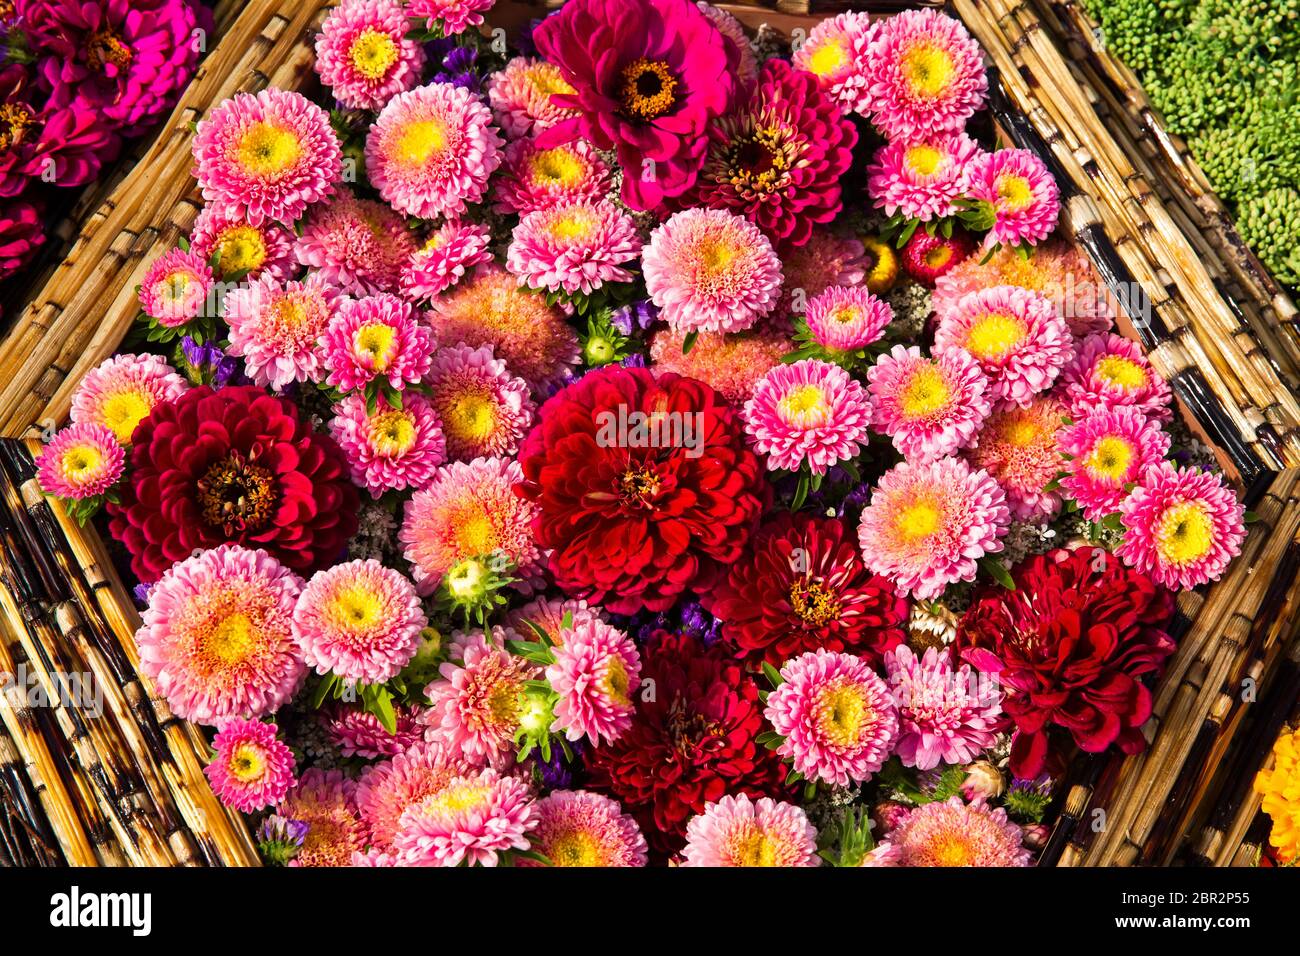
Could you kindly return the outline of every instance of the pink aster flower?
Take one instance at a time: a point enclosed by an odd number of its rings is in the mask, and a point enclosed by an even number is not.
[[[236,718],[225,723],[213,740],[214,757],[203,770],[218,798],[226,805],[245,813],[256,811],[279,803],[294,784],[295,761],[290,748],[277,738],[277,726],[272,723]]]
[[[526,382],[510,374],[504,361],[494,358],[492,346],[472,347],[460,344],[439,350],[425,379],[431,403],[441,422],[449,459],[465,461],[481,457],[507,458],[514,455],[532,423],[535,409]]]
[[[68,425],[56,433],[41,451],[37,460],[39,485],[46,494],[69,500],[83,500],[106,494],[123,473],[125,466],[125,451],[109,427],[92,422]]]
[[[863,511],[859,527],[859,543],[869,569],[890,579],[900,590],[926,600],[937,598],[949,583],[974,580],[980,556],[1002,550],[1002,541],[1011,521],[1005,493],[993,477],[981,470],[973,470],[960,459],[942,458],[927,464],[903,462],[884,474],[873,491],[870,503]]]
[[[872,410],[867,390],[840,366],[814,359],[806,359],[773,367],[755,387],[753,396],[744,406],[742,416],[747,434],[758,452],[768,455],[768,469],[798,470],[806,462],[814,474],[823,474],[836,463],[856,457],[868,441]]]
[[[1138,344],[1114,333],[1098,333],[1083,340],[1073,358],[1061,373],[1060,389],[1074,417],[1082,417],[1092,411],[1130,405],[1150,418],[1164,423],[1172,420],[1172,393],[1167,383],[1152,367]]]
[[[1047,238],[1055,229],[1059,212],[1059,191],[1057,185],[1040,158],[1030,151],[1019,149],[1004,149],[978,156],[971,161],[966,170],[966,192],[970,198],[987,202],[992,205],[995,216],[994,225],[984,238],[986,245],[1000,244],[1009,246],[1025,243],[1033,244]]]
[[[141,283],[139,297],[142,309],[165,327],[179,327],[206,312],[208,296],[214,286],[214,277],[207,263],[196,252],[173,248],[152,262]]]
[[[962,349],[976,359],[990,380],[989,398],[991,402],[1024,406],[1037,394],[1049,388],[1073,356],[1073,345],[1069,329],[1050,300],[1034,292],[1011,286],[999,286],[966,295],[950,312],[940,316],[935,334],[935,353],[951,348]]]
[[[382,198],[400,212],[424,218],[455,217],[463,213],[467,204],[482,201],[489,178],[500,163],[502,142],[491,122],[491,113],[472,91],[444,83],[433,83],[397,95],[383,108],[368,135],[365,148],[367,174]]]
[[[380,402],[373,416],[368,412],[364,398],[355,394],[347,396],[334,409],[334,417],[329,424],[330,433],[341,447],[348,462],[353,482],[369,490],[373,498],[378,498],[388,491],[423,487],[431,480],[438,466],[446,460],[445,441],[440,421],[428,399],[417,392],[409,391],[403,395],[402,408],[394,409]]]
[[[265,275],[283,283],[299,270],[293,254],[293,234],[277,223],[266,221],[254,226],[240,215],[232,214],[213,206],[205,206],[196,217],[190,236],[191,250],[205,262],[209,262],[214,252],[218,255],[217,271],[224,277],[243,276],[253,280]]]
[[[331,284],[320,274],[309,275],[302,282],[292,281],[281,283],[268,270],[258,279],[238,286],[227,293],[224,303],[224,318],[230,328],[230,355],[244,358],[246,372],[255,383],[279,390],[294,382],[317,382],[324,376],[321,339],[337,306],[338,296]]]
[[[611,187],[611,176],[608,166],[588,143],[581,140],[543,150],[532,137],[515,141],[506,147],[501,174],[495,179],[494,208],[498,212],[524,215],[539,210],[580,201],[597,202],[607,197]]]
[[[641,244],[631,219],[611,204],[578,201],[526,213],[514,229],[506,260],[507,269],[533,288],[588,294],[608,282],[627,282],[633,275],[622,265],[637,257]]]
[[[1159,463],[1170,450],[1171,438],[1159,425],[1131,406],[1122,405],[1111,408],[1096,409],[1063,429],[1059,437],[1060,450],[1069,457],[1061,483],[1062,492],[1080,505],[1085,519],[1097,521],[1118,510],[1120,504],[1127,495],[1126,486],[1139,480],[1148,468]]]
[[[1189,589],[1218,578],[1240,550],[1245,536],[1243,507],[1218,475],[1190,468],[1180,468],[1168,461],[1149,468],[1120,508],[1125,538],[1115,553],[1128,565],[1151,576],[1156,583],[1172,589]]]
[[[330,202],[319,205],[312,210],[294,247],[294,253],[299,263],[317,270],[325,280],[342,291],[354,295],[368,295],[398,290],[402,268],[416,250],[416,245],[402,218],[384,203],[358,199],[349,192],[343,192]]]
[[[141,628],[136,633],[143,673],[150,677],[177,717],[215,725],[234,717],[257,717],[272,713],[289,700],[302,684],[307,668],[292,638],[291,627],[294,606],[304,582],[264,551],[225,544],[174,564],[151,589]]]
[[[869,112],[871,100],[868,91],[868,50],[879,29],[867,13],[848,12],[820,21],[809,33],[806,39],[793,54],[792,62],[795,67],[815,75],[823,88],[829,92],[845,113],[855,112],[865,115]]]
[[[715,332],[701,333],[688,353],[682,353],[686,333],[665,329],[655,333],[650,346],[651,365],[657,371],[670,371],[705,382],[717,391],[732,405],[741,406],[752,397],[755,388],[769,370],[781,363],[784,356],[794,350],[795,344],[789,336],[769,329],[760,328],[737,334]]]
[[[781,263],[765,235],[748,220],[721,209],[690,209],[675,214],[654,230],[643,253],[642,268],[649,296],[661,310],[661,316],[675,331],[712,331],[735,332],[751,327],[775,305],[781,285]]]
[[[967,663],[952,668],[948,650],[929,647],[919,659],[907,645],[900,645],[883,655],[887,679],[898,713],[900,732],[895,750],[904,765],[924,771],[944,764],[964,764],[995,743],[997,720],[1001,714],[1001,691],[989,682],[983,682]]]
[[[893,318],[891,306],[873,295],[863,286],[832,286],[808,301],[805,322],[812,339],[827,350],[838,353],[854,352],[878,341]]]
[[[978,144],[963,132],[939,134],[911,141],[895,140],[878,150],[868,170],[868,191],[876,206],[890,216],[897,214],[924,222],[955,215],[959,210],[957,202],[964,190],[967,166],[980,151]]]
[[[524,479],[518,461],[479,457],[469,462],[453,462],[439,468],[431,482],[408,501],[399,539],[404,548],[404,556],[412,565],[412,575],[421,594],[433,593],[451,567],[468,558],[499,554],[512,562],[517,588],[529,592],[537,582],[541,568],[542,555],[536,544],[531,526],[539,513],[538,506],[521,498],[511,490]]]
[[[73,423],[87,423],[107,426],[121,445],[128,446],[137,425],[147,417],[155,405],[173,400],[188,390],[188,383],[163,360],[153,355],[118,354],[107,359],[84,376],[72,395],[70,416]]]
[[[917,346],[895,345],[891,351],[881,356],[866,373],[873,409],[873,427],[891,438],[896,449],[909,461],[924,462],[951,455],[969,443],[991,411],[987,396],[988,380],[975,360],[962,350],[951,349],[930,358],[924,357]]]
[[[356,801],[361,819],[369,831],[370,844],[384,850],[390,849],[402,815],[407,808],[419,803],[426,797],[442,791],[452,780],[477,770],[460,752],[448,750],[438,743],[420,741],[412,744],[410,748],[388,760],[365,769],[358,780],[356,791]]]
[[[644,867],[647,862],[647,845],[639,827],[633,818],[624,812],[617,801],[603,795],[586,791],[556,790],[536,803],[537,825],[531,836],[533,848],[545,856],[557,867]],[[520,860],[522,866],[539,866],[535,861]]]
[[[564,120],[577,117],[577,110],[560,105],[552,98],[553,94],[573,94],[575,90],[564,80],[560,67],[542,60],[516,56],[507,62],[504,69],[493,74],[487,80],[488,98],[497,124],[508,139],[517,140],[533,136]]]
[[[358,816],[356,801],[356,783],[338,770],[324,770],[313,768],[306,771],[278,808],[278,813],[287,819],[298,820],[308,825],[308,831],[298,854],[290,863],[290,867],[341,867],[351,865],[354,855],[363,851],[367,841],[366,828]]]
[[[482,14],[493,6],[494,0],[408,0],[407,13],[411,18],[425,18],[431,28],[436,22],[442,24],[443,36],[451,36],[464,32],[467,28],[480,26],[484,21]]]
[[[928,9],[906,11],[884,21],[871,44],[865,61],[874,123],[891,140],[913,140],[937,133],[957,133],[985,102],[987,87],[981,48],[960,22],[937,11]]]
[[[415,301],[428,303],[455,284],[477,265],[492,261],[492,254],[488,248],[491,238],[487,227],[479,224],[459,221],[448,221],[432,232],[421,247],[413,251],[401,268],[400,285],[402,293]]]
[[[779,248],[784,280],[779,301],[771,315],[782,318],[790,312],[806,311],[808,300],[835,286],[851,287],[862,284],[867,275],[868,260],[863,242],[855,237],[842,237],[821,228],[814,228],[805,244],[796,247],[785,242]]]
[[[743,24],[732,14],[703,0],[697,0],[696,7],[710,20],[720,33],[736,61],[736,77],[743,89],[751,88],[757,79],[758,71],[757,59],[751,46]]]
[[[834,652],[821,648],[787,661],[780,670],[783,683],[768,696],[764,716],[784,739],[776,752],[792,761],[794,769],[811,781],[822,781],[843,787],[863,782],[879,771],[889,756],[899,730],[898,716],[887,686],[865,661],[851,654]]]
[[[682,866],[693,867],[811,867],[820,865],[816,843],[817,832],[802,809],[792,804],[763,797],[755,801],[745,794],[725,796],[706,805],[704,812],[692,818],[686,828],[686,845],[682,853]]]
[[[391,97],[418,85],[425,60],[422,45],[406,37],[411,25],[397,0],[344,0],[325,19],[315,43],[316,71],[337,100],[346,107],[367,110],[380,110]]]
[[[859,864],[860,867],[868,868],[881,867],[895,867],[901,865],[902,853],[900,849],[888,840],[884,840],[863,856]]]
[[[298,219],[309,205],[331,195],[342,173],[342,151],[325,111],[298,93],[270,87],[255,94],[241,93],[215,107],[208,119],[199,121],[193,144],[197,178],[205,200],[227,214],[241,216],[256,226],[267,220],[289,224]]]
[[[586,736],[594,746],[615,740],[631,725],[634,708],[632,697],[640,685],[640,660],[635,646],[627,634],[601,621],[589,620],[560,632],[555,650],[555,661],[546,668],[546,679],[560,698],[555,707],[555,720],[551,732],[563,732],[571,742]]]
[[[293,614],[292,633],[306,664],[322,675],[334,674],[346,680],[369,684],[382,684],[398,674],[418,650],[420,632],[428,623],[413,585],[404,575],[371,559],[350,561],[316,573],[300,594]]]
[[[1053,397],[1037,397],[1024,407],[1010,406],[994,412],[976,435],[966,454],[975,467],[983,469],[996,479],[1005,492],[1013,517],[1022,520],[1050,518],[1060,509],[1062,501],[1058,491],[1044,491],[1056,478],[1065,465],[1058,442],[1058,434],[1066,419],[1066,408]]]
[[[542,628],[554,644],[558,643],[562,635],[565,616],[569,616],[568,628],[580,628],[591,622],[604,623],[605,617],[602,609],[589,607],[584,599],[558,599],[539,597],[507,613],[504,618],[505,625],[531,640],[535,633],[529,623]]]
[[[440,677],[424,689],[431,706],[421,718],[430,729],[429,738],[442,744],[450,751],[479,762],[499,765],[512,757],[516,746],[514,740],[523,716],[522,699],[526,681],[541,678],[540,668],[505,650],[505,641],[516,637],[516,633],[497,626],[488,634],[480,630],[453,633],[448,662],[439,667]]]
[[[426,797],[403,812],[393,846],[400,862],[407,865],[456,866],[464,862],[470,865],[497,866],[502,851],[529,849],[529,833],[537,824],[536,806],[525,783],[513,777],[504,777],[491,769],[485,769],[474,775],[455,778],[442,790]]]
[[[327,383],[345,392],[361,388],[382,375],[394,389],[403,389],[407,383],[418,383],[429,370],[434,343],[432,331],[417,321],[415,310],[409,303],[392,294],[382,293],[374,296],[343,300],[327,326],[322,340]]]
[[[396,730],[391,734],[375,715],[355,707],[341,707],[327,715],[323,722],[329,741],[346,757],[357,757],[368,760],[398,756],[423,739],[424,727],[417,719],[418,710],[398,703],[395,707]]]
[[[954,796],[945,801],[924,804],[912,811],[900,825],[891,831],[889,842],[900,850],[899,865],[933,867],[989,867],[1030,866],[1032,853],[1022,846],[1022,829],[1008,819],[1003,808],[991,809],[979,798],[969,804]]]

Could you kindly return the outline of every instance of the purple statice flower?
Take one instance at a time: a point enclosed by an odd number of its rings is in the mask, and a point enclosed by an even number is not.
[[[142,582],[135,585],[133,589],[133,596],[138,605],[144,608],[148,606],[150,594],[152,589],[152,584]]]
[[[226,355],[213,341],[198,345],[191,336],[185,335],[181,344],[183,357],[182,370],[196,384],[209,384],[215,389],[224,388],[239,372],[239,365],[236,359]]]
[[[650,327],[659,317],[659,308],[646,299],[620,307],[610,315],[610,323],[621,335],[630,336],[637,330],[644,330]]]
[[[309,824],[303,821],[291,819],[275,814],[267,816],[257,831],[257,840],[258,848],[267,864],[275,866],[285,866],[296,857],[304,842],[309,829]]]
[[[478,59],[478,52],[474,47],[458,45],[454,39],[445,38],[426,42],[425,48],[429,61],[441,65],[431,78],[433,82],[447,83],[477,93],[481,92],[481,78],[477,73]]]
[[[707,647],[712,645],[721,637],[721,623],[706,611],[700,603],[695,601],[690,601],[683,604],[680,609],[682,632],[699,637]]]
[[[585,749],[580,740],[568,743],[573,755],[573,761],[566,761],[562,747],[552,747],[550,760],[543,760],[540,754],[536,755],[536,766],[543,788],[548,791],[558,789],[568,789],[572,787],[574,780],[572,765],[581,763]]]
[[[647,363],[644,355],[640,353],[631,353],[622,359],[620,363],[623,367],[640,368],[646,367]]]

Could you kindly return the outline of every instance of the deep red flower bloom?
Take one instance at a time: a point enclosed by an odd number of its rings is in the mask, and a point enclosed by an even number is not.
[[[975,251],[975,245],[968,233],[956,229],[951,237],[945,238],[940,234],[931,235],[923,228],[918,227],[904,247],[901,254],[903,270],[906,274],[927,288],[934,288],[937,279],[951,270]]]
[[[904,642],[908,603],[885,578],[872,574],[865,566],[856,542],[840,519],[783,512],[757,531],[745,556],[731,568],[719,586],[701,596],[706,609],[722,622],[722,636],[742,658],[758,663],[764,660],[779,668],[786,660],[819,648],[855,654],[877,662],[880,654]]]
[[[28,262],[45,241],[42,207],[21,201],[0,202],[0,279],[12,274]]]
[[[649,369],[612,366],[593,371],[547,400],[519,455],[525,479],[515,490],[542,508],[535,530],[538,547],[553,550],[549,567],[557,583],[571,594],[618,614],[667,610],[688,588],[707,593],[723,566],[738,559],[769,496],[760,461],[748,448],[734,410],[707,384],[669,372],[656,376]]]
[[[858,132],[813,74],[792,68],[786,61],[773,59],[764,64],[756,86],[747,99],[713,127],[707,158],[693,189],[675,202],[682,207],[696,205],[729,209],[750,219],[774,241],[799,246],[807,242],[815,225],[832,222],[842,208],[840,180],[850,167]]]
[[[271,396],[258,387],[228,387],[215,392],[206,386],[189,390],[173,401],[156,406],[132,435],[130,480],[122,490],[120,504],[109,504],[111,533],[130,550],[132,569],[142,582],[153,582],[176,561],[226,541],[265,550],[304,576],[334,561],[357,528],[358,490],[349,482],[347,460],[331,438],[314,432],[290,401]]]
[[[1146,745],[1139,728],[1151,716],[1152,696],[1140,678],[1161,673],[1176,644],[1163,629],[1175,606],[1169,592],[1100,549],[1082,548],[1073,551],[1059,550],[1026,560],[1013,571],[1015,591],[997,585],[983,588],[961,621],[956,642],[962,657],[982,672],[996,674],[1004,693],[1003,708],[1017,727],[1011,755],[1011,769],[1018,777],[1033,778],[1042,772],[1052,750],[1051,727],[1064,728],[1084,752],[1101,752],[1113,743],[1126,753],[1139,753]]]
[[[639,823],[653,851],[666,856],[682,848],[687,820],[724,795],[780,796],[786,771],[773,751],[754,741],[765,729],[758,687],[720,647],[707,648],[694,637],[659,633],[643,648],[642,686],[652,679],[655,692],[651,699],[640,693],[632,726],[615,741],[592,750],[589,757],[590,785],[618,798]]]
[[[546,149],[584,138],[600,149],[614,149],[625,172],[621,196],[632,209],[646,210],[656,207],[664,197],[678,195],[693,183],[703,159],[709,127],[731,104],[739,61],[738,52],[690,0],[570,0],[557,13],[544,20],[533,33],[533,41],[544,58],[558,67],[575,92],[554,94],[553,103],[580,111],[578,116],[561,121],[538,135],[539,145]]]

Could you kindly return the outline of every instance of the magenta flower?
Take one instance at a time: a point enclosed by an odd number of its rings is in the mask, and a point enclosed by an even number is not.
[[[142,309],[164,327],[178,327],[209,311],[207,299],[214,286],[214,276],[208,264],[193,251],[173,248],[152,262],[141,283],[139,297]]]
[[[362,388],[375,379],[384,378],[393,389],[402,389],[409,383],[418,383],[429,370],[434,343],[432,332],[417,320],[415,311],[410,304],[394,295],[383,293],[378,295],[342,301],[326,328],[323,340],[327,383],[345,392]]]
[[[869,47],[879,28],[866,12],[848,12],[820,21],[809,33],[792,58],[792,65],[816,76],[822,87],[828,91],[845,113],[855,112],[866,115],[870,105],[867,69]]]
[[[317,205],[310,213],[295,244],[294,252],[298,262],[313,269],[332,286],[348,294],[359,296],[398,291],[402,269],[417,247],[403,219],[386,204],[370,200],[358,199],[349,192],[343,192],[331,201]]]
[[[743,793],[724,796],[706,806],[704,812],[691,819],[686,828],[686,845],[682,853],[682,865],[690,867],[811,867],[820,865],[816,842],[817,832],[802,809],[795,805],[763,797],[755,801]]]
[[[393,96],[417,85],[425,62],[424,50],[420,44],[406,36],[410,28],[406,13],[396,0],[345,0],[327,16],[315,43],[315,70],[341,104],[355,109],[378,110]]]
[[[294,784],[295,759],[289,747],[277,738],[277,726],[272,723],[236,718],[226,722],[213,740],[214,757],[203,769],[214,791],[223,803],[241,812],[250,813],[279,803]]]
[[[68,500],[80,500],[105,495],[122,474],[125,466],[125,452],[108,426],[92,423],[81,423],[68,426],[58,432],[42,450],[37,460],[39,485],[45,493]]]
[[[755,385],[753,397],[745,403],[742,414],[746,432],[757,451],[768,455],[768,469],[798,470],[806,463],[813,474],[821,475],[838,462],[855,458],[868,441],[872,410],[868,391],[840,366],[814,359],[806,359],[790,364],[777,364]]]
[[[598,201],[605,198],[610,191],[611,179],[609,168],[588,142],[580,141],[544,149],[532,137],[518,140],[506,147],[502,171],[495,183],[495,211],[524,215],[564,203],[582,201]]]
[[[868,190],[876,206],[891,216],[898,214],[924,222],[955,215],[959,210],[957,203],[965,188],[968,164],[980,153],[979,145],[963,132],[936,135],[913,141],[896,140],[878,150],[868,172]]]
[[[422,487],[431,481],[437,469],[446,459],[444,434],[429,399],[417,392],[408,391],[404,394],[401,409],[393,409],[380,402],[372,416],[367,410],[365,398],[358,394],[347,395],[334,409],[335,415],[329,424],[330,433],[338,443],[348,462],[353,482],[378,498],[388,491]]]
[[[492,261],[492,255],[488,247],[491,238],[487,227],[479,224],[454,220],[445,222],[431,234],[422,246],[414,251],[402,266],[399,285],[403,294],[418,302],[431,302],[439,295],[457,283],[475,266]]]
[[[1089,336],[1080,343],[1076,353],[1060,375],[1060,387],[1073,415],[1081,417],[1093,411],[1123,406],[1131,406],[1156,421],[1165,422],[1172,420],[1172,393],[1167,383],[1151,365],[1139,345],[1117,334],[1103,332]]]
[[[546,668],[546,679],[559,696],[551,732],[563,732],[570,741],[586,737],[594,745],[615,740],[631,725],[634,708],[632,697],[640,685],[640,659],[634,643],[624,632],[598,620],[588,620],[556,635],[555,661]]]
[[[885,652],[884,661],[889,687],[898,710],[900,733],[895,749],[904,766],[928,771],[941,763],[961,765],[995,743],[997,721],[1001,714],[1001,692],[995,685],[981,684],[979,675],[964,663],[954,670],[948,650],[929,647],[919,659],[906,644]]]
[[[986,245],[1000,244],[1004,245],[1033,244],[1046,239],[1055,230],[1060,206],[1058,187],[1042,160],[1030,150],[1004,149],[992,153],[979,155],[969,165],[966,172],[966,192],[971,198],[988,202],[994,210],[994,224],[984,240]]]
[[[1169,451],[1171,438],[1158,424],[1131,406],[1121,405],[1112,408],[1100,408],[1064,428],[1059,437],[1060,451],[1069,456],[1065,469],[1068,473],[1061,480],[1061,488],[1065,495],[1077,502],[1088,520],[1097,521],[1116,511],[1127,494],[1126,487],[1138,481],[1148,468],[1160,462]]]
[[[623,265],[636,258],[642,247],[632,220],[612,204],[577,201],[527,213],[515,227],[506,260],[507,269],[532,288],[588,294],[608,282],[626,282],[634,277]]]
[[[953,454],[971,442],[991,410],[987,396],[988,380],[975,360],[962,350],[951,349],[931,358],[924,357],[917,346],[895,345],[891,351],[881,356],[867,372],[873,407],[873,426],[891,438],[895,447],[907,460],[922,462]]]

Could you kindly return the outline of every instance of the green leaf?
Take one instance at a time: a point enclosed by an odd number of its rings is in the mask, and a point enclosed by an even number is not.
[[[909,221],[900,233],[895,244],[897,248],[903,248],[915,233],[921,221],[913,219]]]
[[[689,353],[694,346],[698,337],[698,331],[693,330],[686,335],[683,341],[682,348],[682,354],[685,355]]]
[[[1258,522],[1260,520],[1260,516],[1256,513],[1252,511],[1245,511],[1243,514],[1243,522],[1247,524]]]
[[[385,687],[379,685],[374,693],[373,712],[384,728],[390,734],[395,734],[397,727],[396,715],[393,705],[391,692]]]
[[[1006,589],[1015,590],[1016,586],[1014,580],[1008,570],[997,560],[986,556],[979,559],[979,565],[992,578]]]
[[[185,252],[190,252],[190,244],[188,238],[182,235],[178,240],[178,245],[181,250]]]
[[[319,682],[310,699],[309,704],[312,709],[319,709],[323,704],[326,698],[339,680],[337,675],[331,674]]]
[[[764,661],[761,666],[764,674],[773,688],[779,687],[785,682],[778,669],[769,662]]]
[[[810,477],[807,472],[800,472],[791,504],[791,512],[798,511],[806,501],[809,490]]]

